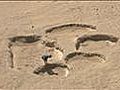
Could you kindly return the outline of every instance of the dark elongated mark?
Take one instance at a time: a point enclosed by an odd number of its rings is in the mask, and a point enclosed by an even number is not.
[[[77,56],[90,57],[99,57],[105,60],[105,56],[101,54],[95,53],[91,53],[79,52],[71,52],[73,53],[69,53],[65,58],[66,59],[64,59],[66,63],[71,59]]]
[[[75,46],[77,51],[79,48],[81,43],[83,43],[87,41],[96,41],[94,42],[101,41],[107,41],[114,42],[114,43],[118,41],[120,39],[112,35],[102,34],[97,34],[93,35],[85,35],[78,38],[77,39]]]
[[[17,36],[9,38],[8,39],[10,40],[11,44],[22,43],[24,44],[29,43],[27,44],[32,43],[39,41],[41,37],[42,36],[33,35],[29,35],[31,36]]]
[[[42,74],[47,73],[50,75],[58,75],[58,73],[56,73],[52,70],[58,67],[63,68],[68,68],[68,66],[64,64],[60,63],[54,63],[52,64],[47,64],[42,67],[40,67],[36,68],[33,72],[35,74],[39,74],[44,73]]]
[[[72,28],[85,28],[96,29],[96,26],[89,25],[85,24],[64,24],[62,25],[54,26],[46,30],[45,29],[45,33],[53,33],[51,32],[55,31],[59,29]]]
[[[14,68],[14,60],[13,62],[14,55],[12,51],[12,44],[8,43],[8,47],[6,53],[6,59],[8,66],[8,67],[13,68]]]

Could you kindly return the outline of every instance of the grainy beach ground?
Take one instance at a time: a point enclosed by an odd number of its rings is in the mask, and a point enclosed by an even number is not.
[[[99,41],[100,42],[94,41],[87,41],[80,47],[79,51],[83,52],[92,53],[98,53],[105,56],[105,63],[101,62],[101,58],[96,56],[90,57],[78,56],[71,58],[69,64],[72,68],[68,77],[64,77],[64,70],[60,68],[55,69],[55,72],[58,72],[58,75],[50,75],[46,74],[42,75],[38,75],[33,73],[34,70],[39,67],[42,67],[43,63],[41,59],[41,56],[45,50],[45,48],[39,41],[34,43],[29,43],[26,45],[14,45],[9,48],[9,42],[8,38],[12,37],[21,36],[31,35],[36,34],[42,36],[46,35],[50,38],[57,40],[59,44],[65,51],[65,55],[75,51],[75,38],[80,37],[84,35],[91,35],[102,34],[111,35],[115,37],[120,38],[120,2],[98,2],[100,1],[95,2],[89,1],[90,2],[76,1],[69,1],[71,2],[65,1],[42,1],[26,2],[20,1],[22,2],[0,2],[0,89],[20,90],[35,89],[59,89],[63,90],[70,89],[75,90],[73,89],[86,90],[120,90],[120,44],[119,40],[113,44],[103,40]],[[88,28],[81,28],[69,26],[69,27],[56,28],[52,33],[45,34],[45,30],[54,27],[61,25],[70,24],[82,24],[91,25],[96,27],[96,29],[92,31],[92,29]],[[14,67],[10,69],[10,63],[11,63],[10,59],[14,60],[13,61]]]

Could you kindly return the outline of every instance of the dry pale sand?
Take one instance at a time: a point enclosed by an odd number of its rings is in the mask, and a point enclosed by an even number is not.
[[[119,40],[120,36],[120,2],[87,2],[69,1],[71,2],[65,1],[38,1],[40,2],[34,1],[36,2],[0,2],[0,89],[28,90],[28,89],[32,90],[39,89],[57,89],[64,90],[68,89],[75,90],[73,89],[81,90],[85,89],[86,90],[120,90],[120,44]],[[65,71],[61,68],[56,68],[53,70],[59,74],[57,75],[50,75],[46,73],[44,74],[37,74],[33,73],[36,68],[42,67],[43,63],[41,59],[41,56],[45,50],[46,46],[42,45],[40,40],[30,43],[21,43],[19,46],[19,43],[11,46],[9,45],[10,41],[8,38],[13,37],[20,36],[33,35],[34,33],[43,37],[47,36],[47,38],[56,40],[59,45],[64,49],[64,57],[69,54],[75,52],[75,39],[81,37],[85,35],[91,35],[104,34],[108,36],[107,40],[98,40],[100,41],[94,40],[86,40],[83,44],[79,49],[80,52],[91,53],[97,53],[105,57],[105,62],[102,62],[102,58],[99,56],[90,56],[86,54],[84,55],[76,55],[75,57],[71,57],[68,62],[71,68],[68,77],[64,77]],[[67,24],[85,24],[82,28],[77,25],[73,25],[65,26]],[[112,41],[112,36],[113,36],[119,39],[113,43],[109,43]],[[45,35],[45,30],[50,30],[51,27],[53,31]],[[92,29],[86,26],[87,25],[97,26]],[[55,59],[51,62],[58,62]],[[13,64],[12,69],[9,65]]]

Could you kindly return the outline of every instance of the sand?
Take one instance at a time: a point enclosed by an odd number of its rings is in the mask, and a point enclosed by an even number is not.
[[[119,43],[120,33],[120,25],[119,27],[120,21],[120,2],[96,2],[88,1],[90,2],[78,1],[69,1],[71,2],[65,1],[42,1],[26,2],[20,1],[22,2],[0,2],[0,89],[15,90],[29,90],[27,89],[33,90],[37,89],[52,90],[67,90],[65,89],[77,90],[119,90],[120,88],[120,41]],[[86,40],[82,45],[77,52],[93,53],[97,53],[104,56],[105,58],[104,62],[101,62],[102,57],[96,56],[89,57],[86,55],[78,55],[70,58],[68,63],[71,68],[68,76],[66,77],[64,76],[65,72],[64,69],[59,67],[54,69],[54,72],[58,73],[58,75],[50,75],[46,73],[42,74],[37,74],[33,73],[36,68],[43,67],[43,62],[41,58],[47,47],[42,44],[41,38],[37,41],[29,42],[24,40],[25,38],[19,41],[12,42],[8,39],[19,36],[24,36],[26,37],[30,35],[35,35],[42,36],[42,39],[53,39],[57,41],[57,44],[64,49],[64,58],[71,53],[76,51],[75,45],[77,38],[81,37],[85,35],[95,35],[97,34],[104,34],[116,37],[119,41],[111,42],[110,39],[97,41],[91,40]],[[49,30],[52,29],[52,32],[46,33],[46,30]],[[91,28],[84,25],[92,26],[96,28]],[[54,63],[54,59],[50,62]],[[69,25],[73,23],[75,25]],[[75,24],[80,24],[80,26]],[[69,24],[68,26],[65,24]]]

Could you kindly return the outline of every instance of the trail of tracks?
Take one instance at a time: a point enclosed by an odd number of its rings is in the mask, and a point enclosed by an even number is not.
[[[51,39],[51,40],[48,38],[43,38],[46,36],[34,35],[26,35],[22,36],[17,36],[11,37],[7,39],[8,43],[7,56],[7,62],[9,63],[9,67],[12,68],[14,68],[15,67],[14,62],[14,53],[12,51],[12,47],[17,46],[31,45],[36,42],[38,42],[46,47],[53,48],[57,49],[58,50],[64,54],[64,50],[57,42],[57,41]],[[104,55],[96,53],[91,53],[93,52],[89,53],[85,52],[72,51],[74,52],[70,52],[65,56],[64,61],[66,63],[62,64],[58,63],[54,64],[49,64],[45,66],[44,65],[41,69],[40,67],[36,69],[33,73],[38,74],[41,72],[43,73],[47,72],[50,75],[54,74],[53,73],[52,69],[53,69],[57,68],[55,67],[68,68],[67,64],[70,60],[71,59],[77,56],[81,56],[89,58],[90,57],[98,57],[102,59],[103,60],[105,60],[106,59]],[[95,34],[93,35],[84,35],[80,37],[77,38],[76,43],[74,43],[75,45],[76,50],[78,50],[80,46],[80,44],[85,42],[88,41],[104,41],[117,42],[119,38],[116,37],[111,35],[103,34]],[[62,32],[62,29],[66,28],[67,31],[67,28],[85,28],[96,29],[96,27],[91,25],[81,24],[62,24],[64,25],[55,26],[48,28],[50,29],[45,30],[46,35],[47,33],[51,33],[55,31],[58,32],[59,32],[58,29],[61,29]]]

